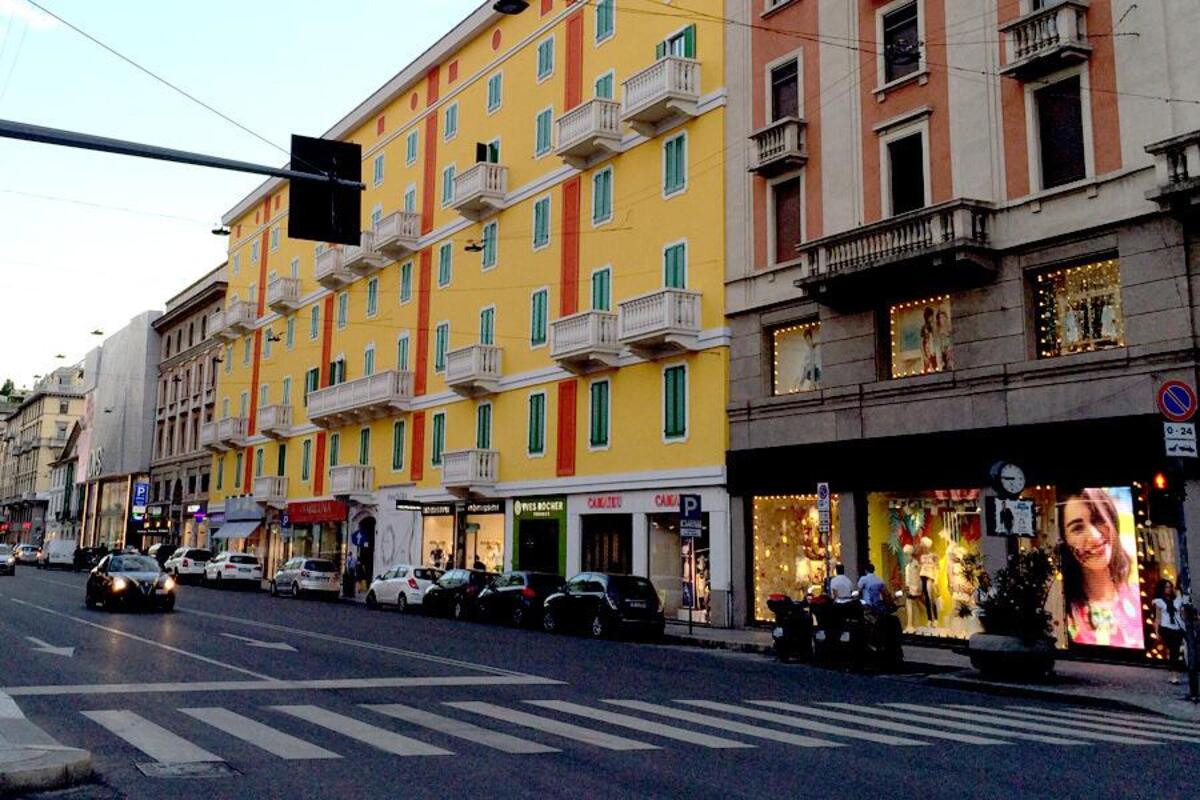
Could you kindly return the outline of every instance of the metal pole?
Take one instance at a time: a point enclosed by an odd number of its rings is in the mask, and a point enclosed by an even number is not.
[[[0,119],[0,138],[8,138],[172,162],[285,178],[289,180],[329,182],[346,187],[365,190],[365,183],[335,177],[329,174],[315,173],[274,167],[151,145]]]
[[[1185,604],[1182,610],[1185,626],[1185,643],[1188,662],[1188,699],[1194,702],[1200,702],[1200,663],[1198,647],[1197,610],[1192,600],[1190,570],[1184,503],[1186,496],[1186,483],[1181,479],[1178,494],[1179,498],[1177,536],[1177,550],[1180,563],[1179,570],[1179,589],[1185,599]]]

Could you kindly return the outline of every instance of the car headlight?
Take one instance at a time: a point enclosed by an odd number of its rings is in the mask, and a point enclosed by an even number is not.
[[[173,578],[167,575],[160,583],[160,587],[164,590],[169,592],[175,589],[176,584]]]
[[[7,564],[11,565],[15,564],[16,560],[17,559],[13,556],[9,556],[7,560]]]
[[[113,580],[112,587],[113,591],[123,591],[127,586],[127,582],[124,578],[118,577]]]

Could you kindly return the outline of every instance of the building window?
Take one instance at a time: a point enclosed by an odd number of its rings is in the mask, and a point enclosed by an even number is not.
[[[233,256],[232,265],[232,271],[234,276],[239,275],[240,269],[241,258],[240,253]]]
[[[275,334],[272,328],[268,326],[263,341],[263,355],[264,359],[269,359],[271,356],[272,346]]]
[[[279,249],[281,232],[279,227],[275,227],[271,229],[270,240],[270,249],[272,253]]]
[[[535,124],[535,156],[541,157],[550,151],[552,143],[553,110],[548,108],[537,113]]]
[[[548,289],[541,289],[533,293],[531,300],[531,316],[530,343],[533,347],[544,345],[547,339]]]
[[[403,198],[403,210],[408,213],[416,213],[416,186],[410,184],[405,191]]]
[[[551,201],[549,197],[544,197],[534,202],[533,239],[533,248],[537,250],[547,246],[550,238],[551,210]]]
[[[664,183],[663,192],[665,196],[670,196],[686,190],[687,181],[687,135],[682,133],[667,140],[663,145]]]
[[[251,360],[252,346],[252,339],[249,337],[244,337],[243,342],[243,365],[248,366]]]
[[[241,451],[235,454],[234,487],[236,489],[241,488],[242,484],[242,477],[244,461],[244,455]]]
[[[1080,77],[1077,75],[1035,90],[1034,97],[1037,113],[1042,189],[1049,189],[1083,179],[1087,173],[1084,140]]]
[[[613,171],[611,165],[593,174],[593,195],[592,199],[593,211],[592,221],[594,225],[602,224],[611,220],[613,212]]]
[[[445,141],[450,141],[457,135],[458,127],[459,107],[457,101],[448,105],[444,110],[444,132],[443,136]]]
[[[393,423],[392,434],[392,457],[391,462],[393,471],[400,471],[404,469],[405,432],[406,424],[404,420],[398,420]]]
[[[591,306],[594,311],[611,311],[611,268],[605,267],[593,271],[591,278]]]
[[[300,257],[293,257],[290,261],[289,267],[290,273],[290,277],[297,280],[300,276]]]
[[[438,287],[441,288],[449,285],[452,279],[453,242],[444,242],[439,249],[438,282]]]
[[[406,135],[406,165],[410,166],[415,163],[418,154],[419,136],[419,130],[415,128]]]
[[[925,159],[924,134],[920,131],[885,142],[888,168],[890,215],[897,215],[922,208],[927,204],[925,174]]]
[[[378,186],[382,185],[384,181],[385,155],[381,153],[375,156],[373,163],[373,185]]]
[[[668,55],[677,57],[696,58],[696,26],[693,24],[672,35],[656,45],[656,58],[660,59]]]
[[[1035,286],[1039,358],[1045,358],[1124,346],[1124,332],[1120,289],[1121,285],[1120,264],[1115,258],[1089,264],[1066,268],[1038,275]]]
[[[773,361],[773,394],[780,395],[813,390],[819,387],[821,372],[820,341],[820,327],[818,322],[812,322],[773,329],[771,333]]]
[[[528,455],[543,455],[545,451],[545,408],[546,396],[544,391],[530,395],[528,402]]]
[[[343,292],[337,295],[336,321],[338,329],[344,329],[348,323],[348,318],[349,296],[348,292]]]
[[[281,404],[285,406],[291,406],[291,377],[285,377],[281,383]]]
[[[446,416],[444,412],[438,412],[433,415],[432,424],[431,464],[435,466],[441,466],[443,460],[443,456],[445,445],[445,436]]]
[[[595,0],[595,41],[599,43],[613,36],[615,29],[615,0]]]
[[[360,466],[368,466],[370,463],[370,428],[362,428],[360,431],[358,457],[358,462]]]
[[[921,49],[918,2],[913,2],[882,15],[883,53],[884,80],[887,84],[919,71],[921,64]]]
[[[608,446],[610,433],[610,383],[607,379],[591,382],[589,391],[590,397],[590,408],[589,443],[592,448],[604,448]]]
[[[491,448],[492,404],[488,402],[480,404],[476,410],[477,419],[476,432],[476,449],[487,450]]]
[[[498,244],[498,221],[494,220],[485,224],[482,229],[482,260],[481,258],[482,269],[489,269],[495,267],[497,262]]]
[[[330,386],[346,383],[346,361],[344,356],[340,356],[330,363]]]
[[[685,289],[687,284],[687,247],[685,242],[681,242],[664,247],[664,273],[663,284],[665,288]]]
[[[264,383],[259,386],[259,396],[258,403],[259,409],[269,405],[269,385]]]
[[[441,372],[445,371],[447,348],[448,350],[449,325],[448,321],[437,324],[435,331],[435,359],[434,364],[435,372]]]
[[[410,340],[409,335],[406,331],[398,337],[397,344],[397,369],[400,371],[408,371],[409,367],[409,344]]]
[[[489,77],[487,84],[487,113],[493,113],[501,108],[502,100],[502,87],[503,77],[502,73],[497,73]]]
[[[282,477],[286,474],[287,454],[287,445],[284,443],[279,443],[277,447],[277,464],[276,475]]]
[[[259,243],[256,241],[251,243],[250,260],[251,264],[257,264],[259,261]]]
[[[373,375],[375,371],[375,350],[374,345],[369,345],[364,351],[364,364],[363,373],[364,377]]]
[[[295,340],[295,317],[288,317],[285,324],[285,345],[288,350],[293,349]]]
[[[444,168],[442,174],[442,195],[441,202],[443,207],[450,205],[454,200],[454,193],[455,172],[456,174],[455,166],[451,165]]]
[[[614,73],[611,70],[597,78],[594,87],[594,96],[599,99],[613,100]]]
[[[776,121],[787,118],[799,118],[800,114],[799,106],[798,59],[792,59],[771,69],[770,73],[771,109],[771,121]]]
[[[891,306],[889,313],[891,346],[891,377],[896,378],[940,372],[952,369],[952,323],[950,295],[943,296]]]
[[[368,280],[367,285],[366,312],[367,317],[374,317],[378,311],[378,300],[379,280],[377,277],[373,277]]]
[[[373,231],[377,229],[382,219],[383,213],[382,205],[377,204],[372,210],[371,215],[371,230]]]
[[[305,439],[302,444],[301,476],[301,480],[306,482],[311,479],[312,457],[312,439]]]
[[[494,345],[495,309],[494,305],[480,310],[479,344],[483,345]]]
[[[223,455],[218,461],[216,475],[216,488],[219,492],[223,490],[224,482],[224,474],[226,466],[226,459]]]
[[[780,264],[798,259],[796,247],[802,240],[801,205],[801,181],[799,177],[793,177],[771,185],[772,205],[772,233],[774,241],[773,263]]]
[[[400,294],[399,299],[401,303],[406,303],[412,300],[412,284],[413,262],[409,261],[400,266]]]
[[[340,440],[340,434],[335,432],[330,434],[329,440],[330,442],[330,449],[329,461],[330,467],[337,466],[339,462]]]
[[[664,387],[664,439],[680,439],[687,436],[687,375],[686,366],[679,365],[667,368],[663,371]]]
[[[307,401],[309,394],[318,391],[320,384],[320,370],[316,367],[308,369],[305,375],[304,406],[307,406]]]
[[[317,303],[310,308],[310,340],[318,340],[320,331],[320,307]]]
[[[537,44],[537,80],[540,82],[552,75],[554,70],[554,39],[551,37]]]

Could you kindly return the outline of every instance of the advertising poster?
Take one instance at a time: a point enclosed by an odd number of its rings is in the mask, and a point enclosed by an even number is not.
[[[950,300],[948,296],[893,306],[890,315],[892,343],[892,377],[902,377],[943,371],[951,368],[952,333]]]
[[[821,374],[819,323],[811,323],[777,330],[774,336],[775,358],[775,394],[785,394],[809,391],[818,388]]]

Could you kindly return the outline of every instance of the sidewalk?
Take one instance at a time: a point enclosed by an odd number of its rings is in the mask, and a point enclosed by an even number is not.
[[[91,755],[88,751],[63,746],[26,718],[14,701],[5,694],[0,693],[0,794],[54,789],[77,783],[91,774]]]
[[[906,643],[904,649],[906,664],[911,672],[929,671],[922,677],[928,684],[1011,697],[1037,699],[1103,708],[1144,711],[1200,724],[1200,705],[1185,700],[1186,686],[1169,685],[1167,671],[1141,667],[1066,660],[1058,660],[1054,678],[1044,683],[1027,684],[985,680],[972,668],[968,657],[946,648],[920,646]],[[772,649],[771,631],[763,629],[708,629],[696,625],[692,634],[688,634],[686,624],[667,624],[666,640],[678,644],[770,654]]]

